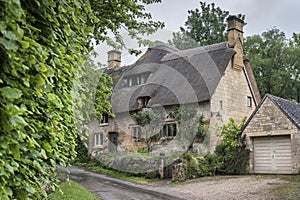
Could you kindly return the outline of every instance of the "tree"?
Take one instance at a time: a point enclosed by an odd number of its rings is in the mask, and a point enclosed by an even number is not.
[[[75,157],[76,119],[74,111],[75,96],[74,89],[74,84],[79,81],[81,67],[87,55],[92,48],[90,44],[92,35],[98,43],[109,39],[106,35],[109,30],[117,34],[119,27],[126,27],[131,30],[138,28],[158,29],[163,24],[149,20],[151,15],[145,12],[145,4],[159,2],[159,0],[122,1],[118,0],[106,1],[97,0],[85,1],[81,0],[71,1],[63,1],[49,0],[45,1],[21,0],[0,0],[0,65],[1,69],[0,80],[0,154],[1,158],[0,163],[1,174],[0,179],[0,199],[41,199],[47,196],[46,188],[55,189],[57,181],[55,175],[55,170],[58,165],[66,166]]]
[[[152,143],[158,139],[160,128],[160,124],[162,124],[164,117],[162,110],[158,109],[149,109],[145,108],[133,114],[132,113],[132,117],[136,122],[136,123],[142,126],[142,136],[143,140],[146,144],[148,153],[151,152],[152,148]]]
[[[263,96],[268,93],[288,99],[299,100],[299,70],[300,72],[299,63],[299,56],[300,54],[297,35],[295,33],[292,39],[288,39],[283,32],[278,29],[274,28],[259,35],[250,36],[246,38],[244,43],[245,53],[251,62],[254,73],[260,92]]]
[[[200,9],[190,10],[188,12],[189,15],[187,20],[185,23],[185,28],[181,27],[179,32],[173,34],[173,38],[168,42],[173,45],[179,49],[185,49],[193,47],[209,45],[212,44],[227,41],[227,24],[226,20],[229,15],[229,12],[223,10],[219,7],[215,7],[215,3],[207,4],[204,2],[200,2]],[[245,16],[238,13],[238,17],[244,20]]]
[[[175,142],[178,143],[178,147],[182,147],[183,149],[187,151],[192,149],[194,143],[197,141],[202,143],[206,136],[208,129],[208,121],[202,116],[198,117],[196,111],[195,107],[174,106],[165,113],[165,109],[154,108],[148,109],[144,109],[132,114],[132,118],[134,119],[136,123],[142,126],[143,138],[146,144],[148,152],[151,152],[153,144],[153,142],[160,140],[160,132],[165,121],[165,114],[167,114],[167,118],[173,120],[178,126],[176,137],[171,139]]]

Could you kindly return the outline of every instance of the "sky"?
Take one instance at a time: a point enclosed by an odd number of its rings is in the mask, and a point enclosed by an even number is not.
[[[285,33],[287,37],[291,37],[293,32],[300,33],[300,0],[213,0],[207,0],[206,3],[215,3],[216,7],[219,7],[223,10],[229,11],[232,15],[241,13],[246,16],[245,21],[247,24],[244,28],[244,35],[249,36],[262,33],[272,28],[276,27]],[[165,28],[159,31],[148,39],[154,40],[159,40],[165,42],[172,38],[172,33],[179,31],[179,27],[183,27],[188,15],[188,10],[199,8],[200,10],[200,0],[162,0],[162,3],[155,4],[146,7],[146,11],[151,12],[153,20],[158,20],[165,23]],[[107,58],[107,51],[111,50],[112,48],[105,45],[101,45],[95,48],[99,55],[96,59],[96,61],[106,64]],[[131,64],[137,60],[137,58],[131,55],[124,50],[122,53],[122,65],[127,65]],[[125,32],[124,34],[125,41],[130,48],[137,46],[129,39],[127,39]],[[148,48],[144,47],[140,49],[144,51]]]

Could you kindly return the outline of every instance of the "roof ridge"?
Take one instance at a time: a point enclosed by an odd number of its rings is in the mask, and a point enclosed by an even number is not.
[[[228,43],[229,42],[220,42],[222,43],[218,43],[204,46],[187,49],[168,53],[163,57],[161,61],[166,61],[173,60],[179,58],[183,58],[204,53],[208,53],[214,51],[222,49],[229,48]]]

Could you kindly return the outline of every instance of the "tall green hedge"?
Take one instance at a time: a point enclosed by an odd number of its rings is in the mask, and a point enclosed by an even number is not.
[[[96,0],[0,0],[0,128],[0,199],[42,199],[47,195],[44,187],[55,187],[55,181],[54,171],[57,165],[67,165],[75,156],[76,123],[80,125],[81,116],[74,116],[74,109],[79,109],[74,104],[75,94],[72,86],[78,85],[78,78],[82,72],[80,70],[85,58],[91,49],[90,45],[91,37],[95,38],[97,43],[110,40],[106,33],[111,32],[118,36],[117,40],[124,46],[119,34],[119,29],[123,27],[130,31],[137,29],[144,33],[152,32],[162,27],[164,23],[151,21],[151,14],[145,12],[145,5],[160,2],[160,0],[112,0],[108,1]],[[138,39],[137,34],[130,35]]]
[[[0,82],[0,171],[0,199],[40,199],[46,195],[45,187],[55,182],[54,171],[57,165],[67,165],[69,160],[75,156],[75,144],[76,132],[74,124],[72,88],[78,76],[78,71],[83,61],[83,55],[88,53],[87,42],[89,38],[88,33],[93,29],[84,22],[93,22],[93,16],[89,4],[82,0],[67,1],[47,0],[0,0],[0,65],[1,69]]]

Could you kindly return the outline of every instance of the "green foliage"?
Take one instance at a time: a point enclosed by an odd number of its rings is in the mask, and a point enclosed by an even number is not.
[[[74,182],[70,181],[72,182],[66,182],[59,184],[61,192],[57,190],[49,195],[49,200],[83,200],[81,199],[90,200],[98,200],[99,198],[94,195],[86,189],[78,184]]]
[[[229,118],[229,123],[224,125],[223,126],[221,130],[217,135],[218,136],[222,138],[221,144],[225,147],[226,147],[226,150],[230,150],[231,147],[237,147],[240,145],[239,142],[239,135],[244,124],[246,120],[246,118],[244,118],[242,123],[239,125],[236,124],[233,118]]]
[[[230,12],[222,10],[220,7],[216,7],[214,3],[206,4],[206,2],[200,2],[200,9],[190,10],[188,12],[189,15],[187,20],[185,23],[185,28],[181,27],[180,29],[181,33],[179,32],[173,34],[173,39],[168,41],[170,44],[175,46],[179,49],[185,49],[199,46],[203,46],[217,43],[227,41],[227,24],[226,20]],[[237,17],[244,20],[245,16],[238,13]]]
[[[299,56],[300,52],[299,35],[294,33],[291,39],[286,38],[285,33],[278,29],[274,28],[259,35],[255,35],[247,37],[244,43],[245,53],[251,62],[254,73],[261,95],[263,96],[268,93],[288,99],[300,101],[300,65]]]
[[[81,166],[86,167],[90,170],[94,172],[107,175],[124,180],[139,183],[143,183],[143,184],[148,182],[146,178],[144,177],[140,177],[135,174],[131,174],[119,171],[109,168],[100,165],[96,162],[90,162],[88,163],[81,163]]]
[[[77,154],[76,153],[76,158],[74,160],[75,164],[77,162],[83,163],[88,162],[88,152],[87,145],[83,142],[85,141],[82,141],[81,137],[77,137],[76,140],[76,145],[75,150]]]
[[[146,143],[148,152],[151,152],[152,148],[152,143],[157,140],[158,140],[159,128],[159,124],[163,122],[162,121],[164,118],[164,116],[160,109],[149,109],[145,108],[131,115],[134,121],[138,124],[142,126],[142,135],[143,139]]]
[[[151,14],[145,11],[145,6],[149,4],[158,3],[162,0],[137,0],[133,1],[125,0],[115,0],[105,1],[93,0],[95,1],[90,1],[94,14],[98,17],[99,21],[95,24],[93,33],[97,44],[102,41],[106,41],[109,45],[114,47],[114,49],[121,49],[124,47],[126,48],[125,42],[120,34],[120,29],[127,30],[130,37],[137,40],[140,45],[148,45],[150,41],[142,39],[141,35],[148,35],[153,33],[160,28],[164,28],[164,23],[160,22],[153,21]],[[128,52],[132,54],[138,54],[141,52],[134,49],[128,49]],[[113,39],[109,37],[109,33],[113,33],[115,37]]]
[[[85,32],[92,27],[83,22],[89,21],[93,23],[95,19],[87,2],[79,1],[66,3],[62,1],[38,1],[0,0],[0,65],[1,69],[0,82],[0,111],[1,115],[0,128],[0,155],[1,159],[0,164],[1,173],[0,180],[0,199],[40,199],[47,194],[43,189],[45,184],[51,184],[55,182],[54,170],[58,164],[65,166],[75,155],[75,147],[76,129],[73,116],[73,99],[72,94],[74,81],[78,76],[78,71],[83,61],[83,54],[88,53],[87,48],[89,37]]]
[[[137,153],[148,153],[148,149],[146,148],[138,148]]]
[[[185,34],[184,34],[180,32],[173,32],[172,34],[173,38],[169,40],[168,41],[169,44],[176,47],[177,49],[181,50],[193,48],[198,47],[200,46],[198,42]]]
[[[74,100],[76,96],[74,92],[74,84],[78,83],[85,57],[91,49],[90,43],[92,34],[98,43],[107,39],[106,33],[110,31],[117,33],[118,28],[123,27],[131,29],[140,28],[156,29],[163,25],[158,22],[140,20],[139,18],[151,19],[151,14],[143,12],[145,4],[159,2],[159,0],[121,1],[117,0],[111,1],[60,1],[52,0],[42,1],[30,0],[26,1],[14,0],[0,0],[0,65],[1,69],[0,80],[0,158],[0,199],[43,199],[47,194],[43,188],[46,184],[55,187],[56,180],[54,171],[57,165],[66,166],[75,156],[76,123],[82,119],[74,119]],[[110,110],[107,104],[103,103],[109,91],[105,86],[100,86],[104,94],[97,95],[99,104],[98,112]],[[109,84],[109,80],[104,79],[102,83]]]
[[[217,168],[219,167],[218,157],[214,154],[209,154],[203,157],[199,157],[198,155],[189,153],[186,153],[181,156],[186,166],[187,178],[191,179],[192,178],[200,177],[205,176],[214,176]]]
[[[75,113],[77,119],[79,119],[79,124],[82,122],[89,122],[96,119],[96,114],[95,103],[97,87],[99,85],[100,77],[101,77],[103,73],[101,69],[94,64],[93,60],[89,57],[87,57],[84,63],[81,67],[82,69],[80,75],[79,81],[74,85],[76,91],[75,96],[76,100],[75,105],[76,106]],[[109,86],[108,84],[106,89],[105,87],[105,90],[110,90]],[[102,84],[104,88],[106,83],[102,83]]]
[[[247,118],[244,118],[243,122],[239,125],[235,124],[235,122],[231,117],[228,124],[223,126],[220,134],[218,135],[222,137],[221,143],[216,146],[215,153],[218,157],[220,162],[220,165],[218,169],[218,173],[223,174],[247,174],[247,169],[249,162],[249,151],[246,147],[246,145],[240,143],[239,139],[239,135],[244,124]]]
[[[111,106],[109,101],[108,100],[112,93],[112,83],[113,85],[112,79],[110,76],[104,73],[102,73],[96,90],[95,99],[95,105],[96,115],[99,120],[103,119],[102,118],[102,114],[105,113],[113,117],[113,115],[111,111]]]

